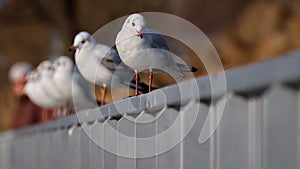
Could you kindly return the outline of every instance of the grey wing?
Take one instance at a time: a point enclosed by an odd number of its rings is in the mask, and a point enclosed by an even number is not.
[[[144,37],[150,44],[152,48],[157,48],[167,50],[169,51],[169,48],[167,42],[160,33],[156,31],[151,29],[147,29],[143,35],[143,39]]]
[[[119,56],[117,51],[113,48],[111,48],[105,45],[98,44],[97,46],[97,50],[96,51],[99,59],[102,65],[106,67],[108,69],[114,71],[119,67],[120,63],[122,63],[122,62]]]
[[[108,46],[100,44],[99,43],[96,47],[96,51],[95,49],[97,55],[99,59],[104,59],[104,58],[112,61],[118,64],[121,63],[121,60],[119,56],[117,51],[113,48],[111,48]]]
[[[114,71],[120,67],[120,65],[119,67],[120,63],[117,63],[112,60],[104,58],[104,59],[101,60],[101,64],[107,68],[108,69],[112,71]]]
[[[156,31],[151,29],[147,29],[146,32],[147,32],[145,35],[145,39],[150,43],[152,48],[162,49],[166,51],[162,52],[164,53],[166,57],[165,58],[166,62],[167,62],[169,67],[171,68],[170,71],[174,71],[174,70],[181,75],[182,78],[184,76],[180,69],[179,69],[177,65],[173,59],[172,55],[169,54],[172,54],[168,52],[169,50],[169,48],[167,42],[160,33]]]

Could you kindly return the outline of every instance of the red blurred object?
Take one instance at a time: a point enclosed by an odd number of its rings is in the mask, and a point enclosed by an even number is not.
[[[16,105],[13,111],[12,128],[17,129],[17,128],[21,128],[29,125],[37,123],[42,122],[42,109],[30,101],[30,99],[25,95],[18,97],[18,99]]]

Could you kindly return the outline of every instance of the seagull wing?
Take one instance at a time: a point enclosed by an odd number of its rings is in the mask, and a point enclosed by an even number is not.
[[[95,51],[98,58],[101,64],[111,71],[115,71],[116,69],[120,68],[120,63],[122,63],[122,62],[117,52],[114,48],[111,48],[105,45],[99,44],[96,47]]]
[[[147,29],[144,31],[143,38],[146,39],[153,49],[154,48],[163,49],[169,51],[169,48],[167,42],[160,33],[154,30],[150,29]]]

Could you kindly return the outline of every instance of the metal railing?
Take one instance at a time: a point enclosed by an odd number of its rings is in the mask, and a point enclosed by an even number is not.
[[[227,71],[226,73],[227,91],[218,91],[215,96],[211,95],[210,83],[218,83],[218,74],[212,76],[215,78],[201,77],[196,79],[199,94],[189,94],[194,92],[189,88],[191,81],[186,81],[180,84],[163,88],[156,92],[126,99],[91,110],[86,110],[74,115],[60,119],[41,125],[32,126],[22,130],[5,132],[0,135],[0,169],[51,169],[55,168],[90,169],[102,168],[107,169],[131,169],[135,168],[142,169],[153,168],[192,169],[196,168],[211,169],[246,169],[289,169],[300,168],[300,94],[299,90],[300,82],[300,52],[294,52],[279,58]],[[131,152],[138,157],[140,153],[150,152],[154,148],[157,153],[160,145],[159,139],[150,148],[136,144],[132,147],[129,142],[125,142],[118,136],[112,134],[111,129],[130,137],[143,138],[152,137],[170,128],[178,116],[184,114],[191,114],[196,105],[198,109],[198,114],[192,127],[185,137],[181,134],[187,125],[184,121],[180,123],[176,130],[170,133],[164,141],[171,144],[181,136],[182,140],[172,148],[167,151],[144,158],[128,158],[108,150]],[[218,108],[226,96],[224,113],[217,128],[211,137],[203,143],[198,143],[199,135],[210,112],[217,114]],[[160,91],[164,94],[165,100],[156,97]],[[177,91],[180,86],[183,90],[184,96]],[[136,109],[126,105],[129,101]],[[150,123],[133,123],[138,121],[147,121]],[[105,146],[112,146],[106,150]],[[99,146],[95,143],[103,145]],[[123,146],[124,150],[120,150]]]

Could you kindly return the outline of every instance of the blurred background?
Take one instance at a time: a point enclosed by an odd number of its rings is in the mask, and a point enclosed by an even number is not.
[[[107,23],[122,16],[137,12],[142,12],[153,11],[170,13],[188,20],[200,28],[209,38],[217,50],[225,68],[226,69],[258,61],[267,59],[300,47],[300,4],[299,0],[214,0],[207,1],[203,0],[171,0],[167,1],[155,0],[148,1],[134,0],[87,0],[83,1],[75,0],[0,0],[0,94],[0,130],[9,129],[11,124],[11,114],[9,113],[14,103],[15,98],[11,91],[7,75],[9,67],[16,61],[27,61],[36,66],[40,61],[63,54],[72,57],[73,53],[68,53],[68,47],[72,43],[74,35],[80,31],[85,30],[92,33]],[[201,68],[197,76],[206,74],[205,70]]]

